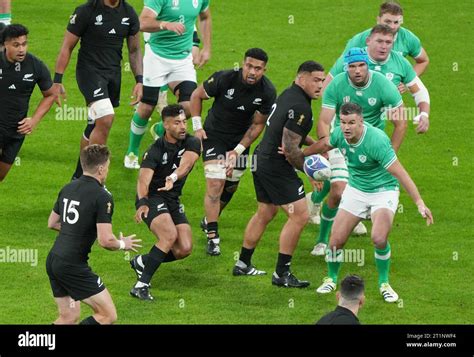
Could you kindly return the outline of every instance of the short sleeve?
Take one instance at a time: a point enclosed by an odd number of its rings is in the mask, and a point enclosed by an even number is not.
[[[295,133],[305,138],[308,132],[304,129],[312,126],[312,115],[311,110],[308,110],[307,107],[301,104],[297,104],[288,110],[287,116],[287,120],[285,124],[285,127]]]
[[[58,195],[57,199],[53,207],[53,210],[56,214],[60,215],[60,201],[61,191]]]
[[[206,93],[209,97],[214,97],[218,95],[220,90],[220,88],[222,81],[223,71],[218,71],[220,72],[215,72],[213,75],[203,82],[203,86]]]
[[[139,18],[135,10],[132,6],[129,5],[129,8],[130,24],[128,36],[133,36],[137,34],[140,30],[140,27]]]
[[[197,138],[193,136],[189,136],[186,141],[185,144],[185,151],[190,151],[194,152],[199,155],[201,154],[201,141]]]
[[[145,7],[153,11],[156,15],[157,16],[159,15],[163,7],[162,1],[160,0],[144,0],[144,7]]]
[[[326,88],[323,94],[322,107],[325,108],[333,109],[335,110],[337,106],[337,94],[336,96],[337,89],[337,85],[335,79],[333,79]]]
[[[408,54],[413,58],[419,57],[420,56],[422,51],[422,47],[420,39],[414,34],[411,32],[407,32],[409,33],[408,40]]]
[[[155,144],[152,144],[149,148],[144,154],[142,159],[141,168],[148,168],[154,170],[158,165],[160,161],[160,151]]]
[[[41,61],[38,61],[39,68],[38,71],[38,78],[37,83],[41,91],[46,91],[50,89],[52,87],[53,83],[49,70],[45,64]]]
[[[99,196],[96,203],[97,207],[97,212],[96,223],[112,223],[112,217],[114,208],[114,204],[112,196],[104,190],[105,191],[101,194]]]
[[[261,114],[266,115],[270,114],[272,109],[272,107],[276,100],[276,90],[271,84],[265,91],[265,95],[266,93],[265,99],[262,104],[260,108],[258,110]]]
[[[210,0],[203,0],[201,8],[201,12],[200,10],[201,13],[206,11],[209,7],[210,3]]]
[[[333,78],[337,75],[341,73],[345,72],[345,68],[343,56],[340,56],[335,63],[332,68],[331,67],[330,73]]]
[[[91,11],[90,7],[86,6],[80,6],[75,9],[74,13],[70,17],[69,22],[67,27],[67,31],[79,37],[83,35],[87,28],[90,19]]]
[[[339,147],[339,140],[341,136],[342,133],[341,128],[342,127],[338,126],[332,132],[329,137],[329,145],[335,148]]]
[[[374,159],[378,162],[386,169],[398,159],[395,152],[388,137],[384,132],[380,130],[380,135],[375,136],[373,143],[373,149],[371,153]]]

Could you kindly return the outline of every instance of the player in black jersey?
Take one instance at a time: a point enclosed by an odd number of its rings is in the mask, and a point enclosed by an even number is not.
[[[102,145],[91,145],[81,150],[81,160],[84,170],[84,175],[62,188],[48,220],[48,227],[60,232],[47,258],[46,267],[54,297],[59,309],[59,316],[54,324],[75,324],[80,319],[80,301],[84,302],[94,310],[94,315],[83,320],[80,324],[113,324],[117,318],[116,310],[111,297],[100,277],[95,274],[88,265],[88,256],[96,239],[103,248],[110,250],[137,250],[139,240],[135,239],[135,234],[124,238],[121,233],[118,241],[114,235],[112,228],[112,219],[114,204],[112,196],[103,185],[107,177],[110,161],[110,153],[107,147]]]
[[[51,77],[48,69],[44,63],[36,57],[28,52],[28,29],[18,24],[13,24],[4,28],[0,36],[0,44],[4,42],[5,48],[0,53],[0,182],[6,177],[21,147],[26,135],[31,134],[38,124],[54,103],[55,97]],[[43,97],[32,116],[28,117],[29,102],[36,83],[42,92]]]
[[[130,262],[132,267],[137,274],[138,280],[130,292],[131,295],[143,300],[154,300],[148,289],[152,277],[161,264],[184,258],[191,254],[192,248],[192,237],[191,228],[185,215],[184,208],[179,199],[188,175],[200,155],[201,149],[200,140],[186,133],[186,117],[184,109],[181,105],[175,104],[163,108],[162,116],[166,134],[153,143],[143,157],[137,186],[136,217],[137,222],[144,220],[153,234],[158,238],[158,242],[152,247],[148,254],[135,256]]]
[[[114,118],[114,108],[118,107],[120,103],[122,47],[125,39],[127,42],[131,69],[137,82],[132,93],[134,100],[130,105],[135,105],[140,101],[143,91],[143,65],[141,52],[139,31],[140,27],[138,16],[132,6],[124,0],[91,0],[76,8],[69,21],[60,53],[57,60],[54,81],[57,95],[65,95],[65,91],[61,82],[72,53],[79,40],[81,41],[76,68],[76,77],[79,88],[85,99],[88,108],[88,123],[81,141],[81,149],[90,144],[106,144]],[[73,178],[81,177],[82,170],[79,160]]]
[[[237,70],[227,70],[216,72],[193,92],[191,99],[191,111],[195,135],[202,140],[204,166],[206,181],[206,192],[204,200],[204,204],[206,215],[201,222],[201,226],[207,234],[208,241],[207,248],[207,255],[220,255],[220,239],[218,231],[218,217],[230,200],[237,189],[240,180],[245,171],[250,147],[264,129],[266,121],[276,98],[276,90],[270,80],[264,75],[268,58],[267,54],[260,48],[251,48],[245,53],[243,67]],[[201,122],[202,102],[212,97],[214,101],[205,121],[203,129]]]
[[[233,270],[233,275],[260,275],[265,273],[254,268],[251,263],[251,258],[255,248],[269,223],[277,213],[279,206],[287,213],[288,219],[280,234],[278,259],[275,272],[272,277],[272,284],[279,286],[300,288],[309,286],[310,282],[298,280],[290,271],[291,259],[298,242],[301,233],[309,218],[308,210],[305,199],[304,185],[294,169],[303,170],[304,157],[300,148],[304,144],[310,145],[315,141],[307,136],[311,129],[313,124],[311,101],[319,97],[324,79],[324,69],[320,64],[313,61],[307,61],[300,65],[295,82],[279,96],[266,123],[267,127],[262,140],[254,152],[256,163],[256,169],[253,173],[254,182],[258,204],[258,210],[248,223],[240,256]],[[285,155],[280,154],[279,149],[282,145]]]

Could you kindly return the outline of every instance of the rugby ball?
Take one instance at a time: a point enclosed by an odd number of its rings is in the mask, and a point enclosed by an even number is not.
[[[329,161],[321,155],[317,154],[318,155],[313,155],[305,157],[304,164],[304,171],[306,175],[317,181],[325,181],[331,177],[331,169]]]

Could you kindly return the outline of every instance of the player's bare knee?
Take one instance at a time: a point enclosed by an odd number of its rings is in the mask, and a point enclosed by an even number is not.
[[[225,180],[211,179],[207,179],[207,195],[210,196],[217,196],[218,200],[224,188],[225,182]]]
[[[146,103],[140,102],[140,103],[137,109],[137,112],[141,118],[148,118],[152,115],[154,108],[154,106]]]
[[[278,210],[276,209],[272,209],[267,208],[263,209],[258,209],[257,212],[257,218],[263,222],[261,223],[268,224],[274,218],[277,213]]]
[[[372,241],[375,248],[379,249],[383,249],[386,247],[387,243],[387,236],[383,234],[373,233],[372,236]]]

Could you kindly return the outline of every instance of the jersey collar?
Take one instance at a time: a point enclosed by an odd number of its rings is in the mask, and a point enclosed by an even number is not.
[[[351,80],[347,71],[346,73],[347,79],[351,87],[352,86],[354,89],[359,90],[364,90],[368,88],[371,84],[373,76],[373,72],[372,70],[368,70],[369,74],[369,79],[367,83],[364,87],[359,87],[354,84]]]
[[[358,147],[363,141],[365,137],[367,131],[367,127],[365,123],[364,125],[363,124],[364,128],[361,138],[358,141],[357,143],[353,144],[349,143],[344,137],[345,142],[351,147]]]
[[[312,99],[310,96],[307,95],[307,94],[301,87],[294,82],[293,81],[291,88],[295,88],[295,89],[303,94],[308,101],[310,104]]]
[[[103,186],[96,178],[88,175],[82,175],[79,179],[83,181],[90,182],[95,182],[101,186]]]

